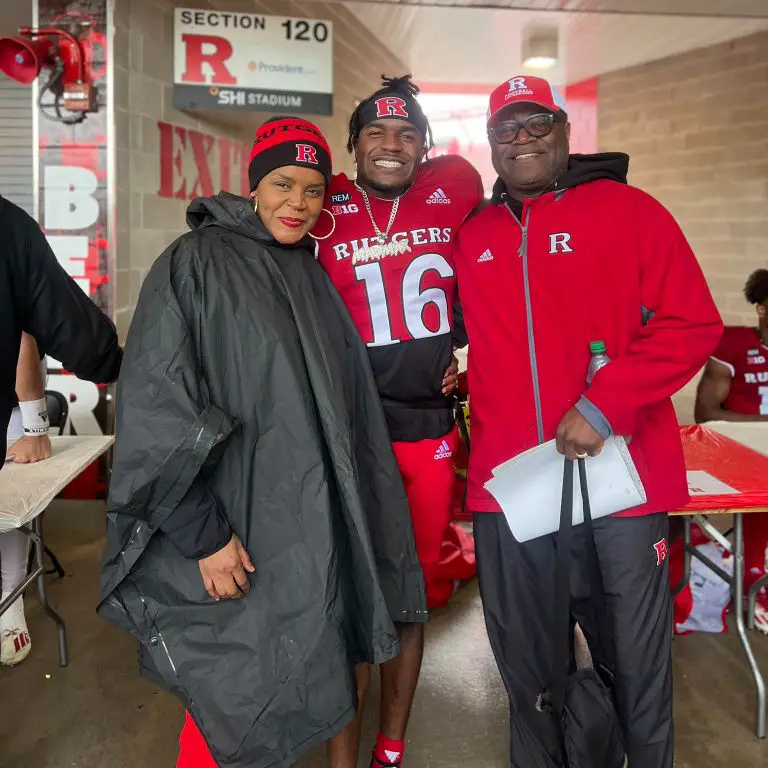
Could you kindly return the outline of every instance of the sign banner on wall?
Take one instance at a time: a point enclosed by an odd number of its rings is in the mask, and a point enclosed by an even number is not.
[[[111,23],[111,0],[37,0],[34,27],[76,28],[87,58],[91,63],[96,96],[96,109],[83,115],[62,110],[46,86],[49,75],[43,71],[35,85],[40,99],[36,120],[38,140],[37,183],[37,218],[59,262],[80,287],[108,316],[113,317],[114,307],[113,265],[113,204],[110,175],[112,163],[110,154],[112,130],[108,40]],[[109,430],[106,389],[81,380],[61,369],[61,364],[49,359],[48,389],[61,392],[70,404],[67,431],[82,434],[100,434]]]
[[[235,109],[332,115],[333,73],[333,23],[326,20],[178,8],[175,12],[174,35],[174,106],[179,109]]]

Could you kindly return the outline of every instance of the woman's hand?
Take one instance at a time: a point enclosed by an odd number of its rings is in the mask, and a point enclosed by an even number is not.
[[[214,554],[199,560],[199,566],[205,587],[209,595],[217,602],[220,598],[233,599],[239,599],[249,592],[250,588],[246,572],[253,573],[255,569],[245,549],[237,536],[233,535],[228,544]]]

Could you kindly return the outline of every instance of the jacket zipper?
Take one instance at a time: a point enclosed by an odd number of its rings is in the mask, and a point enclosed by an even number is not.
[[[524,219],[525,223],[521,222],[505,202],[504,207],[521,228],[522,238],[518,254],[522,260],[523,270],[525,300],[529,353],[531,368],[536,418],[537,436],[539,444],[544,443],[543,417],[535,343],[533,326],[532,309],[528,262],[528,232],[530,213],[530,207],[526,210]]]

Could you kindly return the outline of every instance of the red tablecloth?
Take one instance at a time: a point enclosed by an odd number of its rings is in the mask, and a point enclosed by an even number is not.
[[[702,511],[717,509],[738,509],[768,506],[768,457],[713,431],[701,426],[686,426],[680,428],[687,471],[698,470],[705,472],[739,492],[734,494],[692,495],[689,503],[683,510]]]

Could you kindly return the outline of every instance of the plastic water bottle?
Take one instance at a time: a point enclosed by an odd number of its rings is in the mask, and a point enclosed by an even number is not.
[[[602,341],[590,342],[590,351],[592,354],[586,377],[587,385],[590,386],[597,372],[602,368],[610,363],[611,359],[606,353],[606,344]],[[623,439],[628,446],[631,442],[632,436],[626,436]]]
[[[599,370],[610,363],[611,360],[606,353],[606,344],[602,341],[594,341],[589,344],[592,355],[588,369],[586,381],[589,387],[592,383],[594,377]]]

